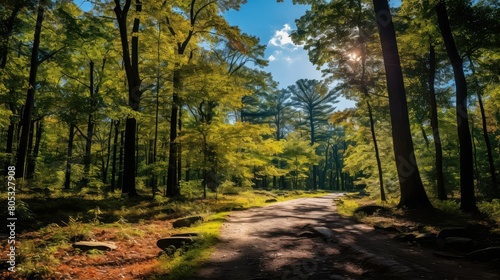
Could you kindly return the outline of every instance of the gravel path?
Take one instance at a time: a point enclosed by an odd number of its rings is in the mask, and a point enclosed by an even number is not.
[[[495,272],[491,267],[485,264],[477,264],[463,260],[448,260],[434,257],[429,249],[422,248],[405,243],[393,241],[391,234],[376,232],[372,227],[352,222],[336,214],[333,199],[342,194],[330,194],[319,198],[303,198],[274,204],[269,206],[231,213],[221,229],[221,242],[217,245],[208,262],[203,265],[191,280],[212,279],[258,280],[277,279],[392,279],[500,279],[498,268]],[[331,239],[319,234],[312,235],[314,227],[319,227],[331,234]]]

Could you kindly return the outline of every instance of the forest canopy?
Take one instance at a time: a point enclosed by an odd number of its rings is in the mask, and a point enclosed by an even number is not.
[[[300,79],[293,85],[281,89],[266,68],[265,46],[258,37],[229,24],[223,12],[240,9],[246,0],[210,1],[206,0],[144,1],[136,0],[92,1],[92,9],[84,10],[72,1],[31,0],[1,1],[0,23],[0,160],[3,174],[7,176],[9,166],[15,166],[20,189],[47,189],[53,192],[68,191],[121,192],[131,196],[143,195],[179,197],[195,189],[206,197],[209,192],[225,193],[249,189],[295,189],[364,190],[378,200],[400,199],[400,206],[415,208],[430,206],[426,199],[461,199],[463,211],[475,211],[477,200],[499,198],[498,171],[500,164],[499,10],[496,1],[447,0],[403,1],[400,6],[389,9],[386,1],[351,0],[347,1],[293,0],[298,4],[308,4],[308,11],[297,20],[291,38],[308,52],[310,61],[323,71],[323,80]],[[335,109],[340,96],[355,102],[355,107],[342,110]],[[389,39],[395,39],[396,52],[388,53],[386,47]]]

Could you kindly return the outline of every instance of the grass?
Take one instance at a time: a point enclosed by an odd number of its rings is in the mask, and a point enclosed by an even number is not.
[[[207,199],[183,198],[174,201],[158,195],[154,200],[147,196],[132,199],[123,198],[118,195],[98,195],[78,194],[71,197],[66,191],[48,196],[18,193],[16,200],[21,206],[23,219],[18,220],[23,232],[18,232],[18,259],[16,279],[42,279],[49,278],[55,274],[62,257],[79,257],[94,264],[105,257],[105,253],[93,250],[86,252],[71,249],[71,245],[74,241],[97,239],[127,244],[140,242],[145,239],[185,232],[197,232],[202,236],[194,247],[185,252],[179,251],[173,256],[161,255],[157,264],[149,273],[148,279],[180,279],[193,273],[200,264],[208,258],[218,240],[221,226],[227,214],[234,210],[240,210],[267,205],[266,200],[274,197],[278,202],[301,197],[313,197],[326,194],[324,192],[282,191],[257,191],[246,190],[226,195],[218,195],[217,200],[212,193]],[[166,226],[174,219],[190,215],[201,215],[205,217],[205,222],[195,226],[178,230]],[[190,197],[197,197],[197,194],[190,193]],[[7,244],[3,241],[4,250]]]
[[[460,210],[460,206],[457,199],[449,199],[445,201],[440,201],[436,199],[431,201],[434,208],[433,210],[413,210],[397,209],[398,200],[395,198],[390,199],[386,202],[374,201],[369,196],[362,197],[355,194],[338,199],[336,202],[338,213],[341,215],[369,225],[390,226],[398,226],[402,228],[411,228],[420,227],[422,232],[437,232],[443,227],[472,224],[480,224],[489,225],[491,233],[500,234],[500,200],[494,200],[490,202],[485,201],[477,203],[480,213],[470,214],[464,213]],[[389,212],[385,214],[380,213],[372,215],[368,215],[354,212],[361,206],[373,204],[389,208]]]

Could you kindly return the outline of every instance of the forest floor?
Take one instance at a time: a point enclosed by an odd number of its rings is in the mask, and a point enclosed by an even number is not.
[[[244,280],[287,279],[492,279],[499,279],[500,267],[498,262],[474,262],[463,259],[443,259],[433,255],[433,249],[393,240],[394,233],[374,229],[371,225],[359,223],[339,215],[334,201],[343,195],[334,193],[325,196],[301,198],[275,203],[267,206],[210,215],[204,223],[188,228],[172,229],[172,215],[153,216],[145,220],[149,212],[133,213],[138,219],[133,219],[129,212],[128,221],[122,220],[92,225],[71,218],[64,227],[54,224],[24,233],[19,238],[23,243],[24,267],[31,266],[30,270],[40,272],[29,277],[15,277],[7,271],[0,271],[0,279],[96,279],[105,280],[128,279],[240,279]],[[204,232],[205,242],[201,246],[174,258],[167,257],[155,244],[158,239],[180,232]],[[56,246],[49,246],[55,241],[66,238],[73,231],[72,237],[110,242],[117,246],[116,250],[101,252],[97,251],[83,252],[71,248],[71,243],[63,242]],[[399,227],[430,228],[429,221],[416,221],[400,216],[391,219],[390,223]],[[314,232],[327,230],[328,239]],[[204,203],[195,202],[188,208],[199,207]],[[28,251],[37,253],[29,258],[31,263],[27,263]],[[132,210],[121,209],[119,213],[124,215]],[[152,212],[158,212],[158,208],[150,207]],[[101,207],[105,212],[105,203]]]

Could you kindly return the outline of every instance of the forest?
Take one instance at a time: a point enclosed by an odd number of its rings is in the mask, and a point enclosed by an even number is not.
[[[45,235],[54,243],[60,230],[83,229],[90,235],[93,227],[124,222],[129,230],[142,221],[166,220],[204,213],[229,211],[259,201],[323,195],[334,192],[350,192],[365,196],[364,201],[398,210],[453,208],[457,215],[482,215],[497,228],[500,222],[500,21],[499,2],[494,0],[408,0],[396,6],[385,0],[289,0],[296,5],[307,5],[307,11],[295,21],[296,29],[291,31],[292,42],[306,50],[310,60],[323,74],[322,79],[299,79],[292,85],[282,87],[267,70],[266,43],[254,34],[247,34],[227,21],[224,13],[244,7],[246,0],[97,0],[88,2],[91,8],[82,8],[80,1],[58,0],[0,0],[0,160],[3,174],[2,219],[17,217],[17,250],[16,278],[60,279],[47,264],[58,258],[57,252],[46,253],[47,260],[35,260],[36,242],[22,242]],[[79,233],[66,234],[66,242],[95,239]],[[340,97],[354,102],[355,108],[336,109]],[[133,219],[127,209],[140,212]]]

